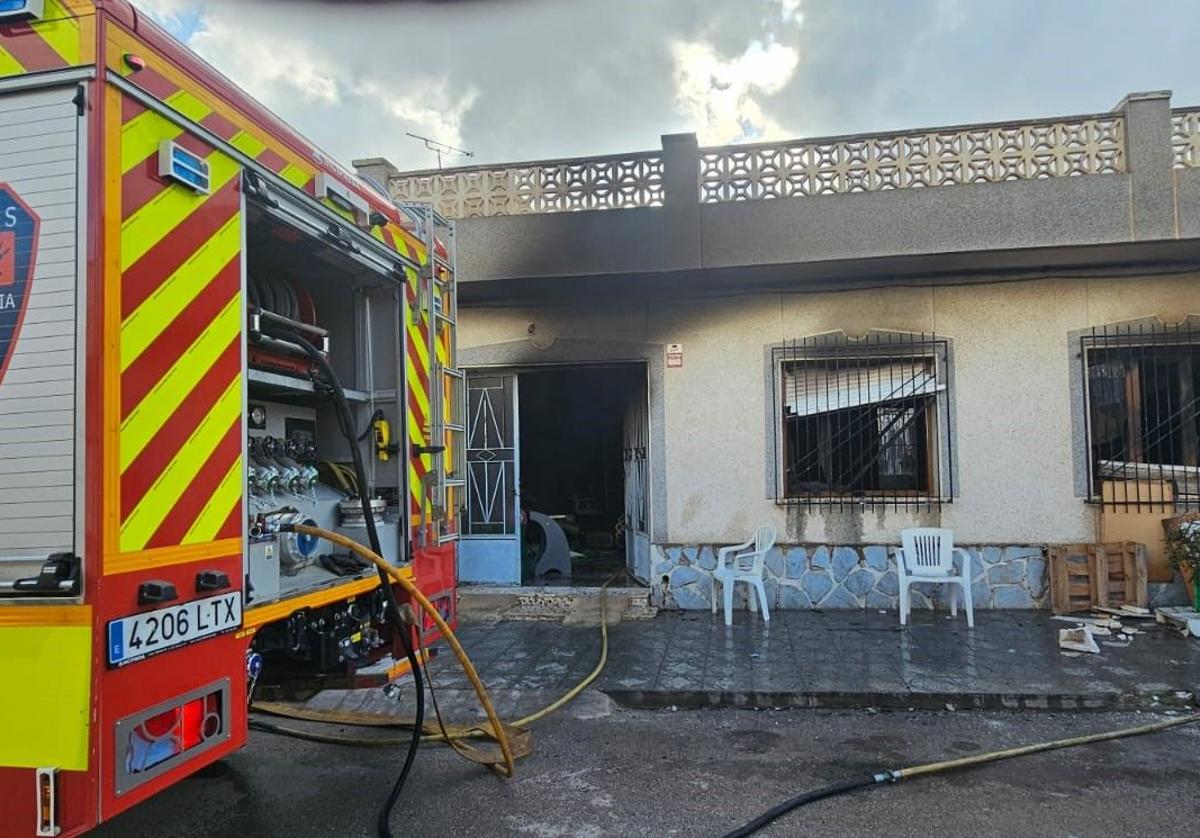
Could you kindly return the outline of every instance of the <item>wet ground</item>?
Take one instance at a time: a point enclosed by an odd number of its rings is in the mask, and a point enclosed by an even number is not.
[[[439,747],[423,749],[392,825],[396,835],[563,838],[570,836],[718,836],[779,801],[805,790],[889,768],[1147,722],[1156,716],[1134,713],[883,712],[804,710],[635,711],[619,709],[601,695],[591,695],[535,726],[534,753],[519,765],[517,778],[505,781]],[[760,833],[765,836],[1024,836],[1158,836],[1195,834],[1194,797],[1200,785],[1200,724],[1154,735],[1044,754],[958,773],[877,788],[806,807]],[[375,814],[400,761],[399,752],[312,744],[252,732],[249,747],[147,802],[95,832],[98,838],[259,838],[325,836],[364,838],[374,835]]]
[[[1196,692],[1200,686],[1200,641],[1180,637],[1149,620],[1125,622],[1141,630],[1125,647],[1110,646],[1103,637],[1100,655],[1063,656],[1057,645],[1058,630],[1068,625],[1041,611],[978,611],[973,629],[943,613],[915,613],[908,628],[899,627],[896,615],[857,611],[778,611],[767,625],[748,612],[737,613],[732,628],[708,612],[662,612],[653,620],[624,622],[611,628],[609,661],[597,685],[623,704],[634,707],[781,706],[879,706],[940,708],[946,703],[989,709],[1148,706],[1172,699],[1175,691]],[[489,688],[533,692],[565,691],[593,668],[598,655],[599,628],[547,622],[464,622],[458,634]],[[448,654],[432,669],[437,682],[448,689],[466,688],[467,683]]]
[[[523,569],[523,585],[543,585],[549,587],[566,587],[597,586],[603,585],[625,569],[626,559],[624,550],[608,549],[573,550],[571,561],[571,575],[565,578],[553,572],[541,580],[533,577],[533,562]]]
[[[503,780],[437,746],[424,747],[394,823],[396,835],[499,836],[718,836],[797,792],[898,767],[1148,722],[1160,716],[1175,689],[1195,690],[1200,679],[1200,645],[1147,623],[1127,648],[1102,647],[1101,655],[1063,657],[1055,642],[1061,623],[1031,612],[980,612],[974,630],[941,614],[917,614],[911,627],[901,630],[894,616],[859,612],[779,612],[768,625],[743,612],[731,628],[708,613],[671,613],[611,627],[609,664],[594,686],[562,710],[532,725],[535,746],[513,780]],[[1045,755],[869,791],[813,805],[762,832],[766,835],[1162,836],[1194,833],[1191,801],[1200,785],[1199,724],[1160,734]],[[220,838],[374,835],[374,814],[400,763],[400,751],[319,745],[252,732],[249,747],[117,819],[97,835]],[[459,634],[506,720],[547,705],[585,676],[598,660],[599,627],[546,622],[463,621]],[[479,717],[475,698],[445,650],[431,667],[447,722],[467,722]],[[376,690],[317,696],[313,704],[402,716],[412,712],[410,687],[395,702]],[[1158,712],[1000,712],[964,709],[971,706],[1108,707],[1133,700]],[[696,709],[711,704],[801,704],[855,702],[858,710]],[[362,728],[340,730],[344,735],[396,735]]]

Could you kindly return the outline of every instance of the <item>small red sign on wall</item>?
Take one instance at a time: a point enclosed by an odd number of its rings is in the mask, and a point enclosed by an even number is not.
[[[683,365],[683,349],[681,344],[677,343],[673,343],[667,345],[666,356],[666,366],[669,368],[681,368]]]
[[[16,281],[15,235],[14,231],[0,231],[0,287],[12,286]]]

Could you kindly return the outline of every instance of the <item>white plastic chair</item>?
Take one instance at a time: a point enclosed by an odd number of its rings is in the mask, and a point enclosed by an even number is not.
[[[719,582],[723,590],[725,625],[732,625],[732,609],[734,585],[738,582],[747,583],[751,589],[748,596],[750,611],[756,611],[755,594],[761,607],[764,622],[770,620],[763,579],[766,553],[775,545],[776,530],[771,525],[763,525],[756,530],[754,538],[745,543],[718,549],[717,565],[713,573],[714,584],[712,602],[712,610],[715,615],[717,607],[716,587]]]
[[[946,529],[921,528],[903,530],[901,534],[902,548],[892,548],[897,560],[900,615],[900,625],[906,625],[911,608],[910,586],[915,583],[951,584],[950,603],[952,617],[957,615],[957,586],[962,587],[968,626],[973,627],[973,607],[970,577],[970,557],[965,549],[953,547],[953,531]],[[960,570],[956,571],[954,565],[954,554],[961,556]]]

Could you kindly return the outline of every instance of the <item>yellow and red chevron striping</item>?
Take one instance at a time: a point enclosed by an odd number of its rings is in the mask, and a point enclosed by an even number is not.
[[[109,68],[122,74],[129,81],[173,109],[202,126],[297,187],[312,195],[317,166],[245,113],[213,93],[132,35],[116,25],[108,28],[107,61]],[[425,261],[424,246],[407,230],[393,222],[371,229],[372,236],[417,264]],[[120,59],[127,51],[135,51],[149,59],[146,68],[134,72]],[[183,133],[176,127],[176,134]]]
[[[242,428],[239,397],[239,410],[234,414],[216,448],[196,474],[187,492],[179,496],[145,546],[150,549],[179,544],[216,540],[242,534],[242,525],[240,513],[233,521],[232,530],[221,532],[221,526],[227,526],[235,509],[241,510],[241,472]],[[230,483],[230,474],[238,500],[232,504],[225,501],[228,495],[220,490]]]
[[[425,256],[424,249],[412,234],[403,228],[396,224],[390,222],[384,226],[372,228],[372,235],[399,253],[407,257],[415,263],[420,264],[424,262]]]
[[[406,295],[405,320],[407,327],[407,355],[405,367],[408,396],[407,439],[413,444],[422,445],[433,444],[427,437],[429,430],[429,374],[427,317],[423,313],[417,322],[413,323],[413,312],[417,311],[417,274],[409,269],[406,273],[405,291]],[[410,456],[409,467],[410,503],[415,526],[426,520],[425,513],[431,512],[423,490],[423,480],[432,467],[432,459],[429,455]]]
[[[241,128],[232,120],[148,66],[130,79],[144,90],[196,122],[202,127],[228,142],[270,170],[282,175],[291,165],[287,159]],[[176,139],[191,150],[196,151],[188,143],[196,144],[200,142],[176,127]],[[291,177],[292,183],[308,183],[312,175],[300,172]]]
[[[445,439],[432,438],[433,384],[440,385],[442,416],[454,416],[451,388],[457,385],[448,382],[440,371],[454,367],[451,351],[451,325],[432,316],[428,309],[421,310],[419,316],[413,316],[418,311],[417,272],[409,270],[406,274],[405,319],[407,335],[406,380],[408,387],[408,436],[411,441],[425,445],[446,445],[440,462],[446,471],[455,469],[452,434],[447,430]],[[427,495],[423,480],[433,467],[432,456],[412,456],[410,460],[410,502],[417,526],[429,521],[432,513],[431,502],[443,507],[446,520],[439,523],[439,534],[457,531],[455,506],[457,499],[452,488],[446,487],[447,497],[437,499]],[[451,278],[443,271],[433,292],[439,295],[444,311],[452,311],[452,301],[448,298]],[[430,328],[437,328],[430,357]],[[424,260],[425,254],[423,250],[413,256]],[[434,380],[435,374],[442,376],[442,380]]]
[[[123,106],[120,157],[121,183],[119,384],[120,406],[119,455],[119,551],[125,553],[232,538],[241,532],[242,373],[241,356],[242,216],[236,163],[149,110]],[[208,159],[215,189],[205,196],[161,180],[153,163],[159,142],[172,138]]]
[[[90,62],[93,50],[91,41],[94,10],[91,4],[74,0],[45,0],[44,17],[35,21],[0,24],[0,77],[40,71],[54,70]]]
[[[188,74],[133,35],[116,25],[107,27],[107,65],[112,69],[168,107],[214,134],[265,167],[279,174],[294,185],[303,186],[311,182],[316,169],[284,144],[277,141],[227,102],[216,96]],[[134,72],[121,58],[126,52],[137,52],[147,60],[147,66]],[[162,133],[164,139],[177,139],[186,135],[181,128],[170,123],[171,129]],[[126,173],[137,161],[124,159],[122,169]],[[128,126],[135,113],[125,113],[122,124]],[[149,158],[151,150],[147,149],[141,159]],[[136,108],[126,103],[125,108],[136,112]],[[145,119],[164,119],[155,115]]]
[[[241,258],[235,254],[198,295],[192,298],[170,324],[155,336],[146,348],[122,373],[122,418],[126,417],[145,397],[170,369],[179,348],[192,346],[241,288]]]
[[[139,260],[122,272],[121,316],[124,321],[155,291],[166,277],[162,269],[164,265],[168,265],[180,254],[193,254],[225,226],[231,218],[222,213],[206,213],[193,218],[185,225],[178,225],[152,245]],[[233,179],[212,194],[212,199],[219,206],[238,201],[238,185]],[[160,191],[163,185],[161,179],[156,178]]]
[[[172,415],[165,421],[139,454],[122,473],[120,482],[122,518],[126,516],[146,493],[160,474],[162,459],[181,447],[203,419],[210,408],[230,385],[236,382],[240,373],[241,355],[239,343],[233,340],[226,348]]]

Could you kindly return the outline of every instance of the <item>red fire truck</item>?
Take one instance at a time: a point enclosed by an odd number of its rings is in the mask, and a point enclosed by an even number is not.
[[[0,0],[0,673],[0,836],[78,835],[244,744],[249,690],[381,685],[405,670],[401,652],[417,639],[433,640],[431,623],[397,626],[374,569],[288,526],[306,522],[364,541],[368,513],[377,524],[384,558],[401,568],[448,619],[454,619],[456,538],[462,455],[461,376],[455,368],[453,227],[428,207],[396,207],[379,188],[345,171],[123,0]],[[332,399],[339,387],[351,409],[346,421]],[[349,467],[356,446],[366,466]]]

